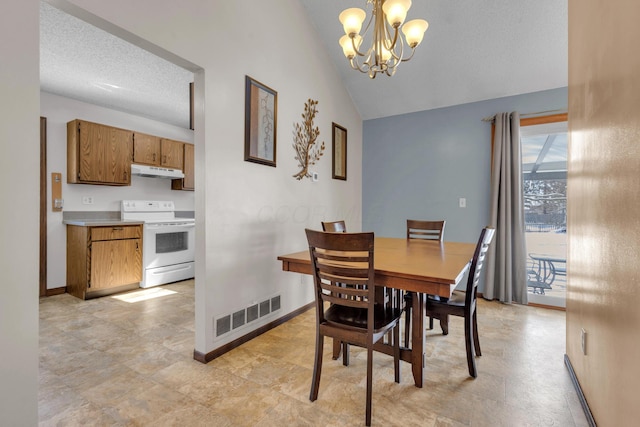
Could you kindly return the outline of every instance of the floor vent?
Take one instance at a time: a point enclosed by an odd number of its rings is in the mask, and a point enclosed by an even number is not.
[[[219,318],[215,319],[215,336],[218,337],[231,331],[240,328],[253,322],[262,317],[281,309],[281,296],[277,295],[258,303],[253,304],[244,309],[239,310]]]
[[[259,308],[258,303],[254,305],[247,308],[247,321],[248,323],[255,320],[259,317]]]
[[[267,300],[265,301],[264,301],[259,304],[260,310],[260,317],[262,317],[270,313],[270,302],[271,301]]]
[[[216,336],[220,336],[230,331],[231,329],[231,317],[232,316],[228,315],[221,318],[217,319],[216,324]]]
[[[244,325],[245,323],[245,310],[239,310],[241,311],[234,312],[233,315],[233,329],[237,329],[239,327]]]
[[[276,296],[276,297],[271,298],[271,312],[276,311],[280,309],[280,296]]]

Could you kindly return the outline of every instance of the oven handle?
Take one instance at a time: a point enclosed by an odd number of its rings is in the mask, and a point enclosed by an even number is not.
[[[176,224],[146,224],[146,227],[150,229],[172,228],[194,228],[196,224],[192,223],[180,223]]]

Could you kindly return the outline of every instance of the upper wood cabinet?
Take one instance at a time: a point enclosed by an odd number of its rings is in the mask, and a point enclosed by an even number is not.
[[[168,139],[161,139],[161,147],[160,152],[161,154],[160,165],[165,167],[179,169],[183,169],[184,155],[184,142],[176,141]]]
[[[146,164],[158,166],[160,165],[160,138],[156,136],[135,132],[134,135],[133,162],[137,164]]]
[[[176,179],[172,180],[172,190],[189,190],[193,191],[195,188],[195,157],[194,144],[184,143],[184,161],[182,169],[185,176],[181,179]]]
[[[176,169],[182,169],[183,165],[183,142],[166,139],[151,135],[135,132],[134,137],[133,162]]]
[[[133,145],[133,131],[126,130],[76,119],[67,123],[67,183],[74,183],[116,185],[130,185],[131,180],[130,173],[130,166],[132,161]]]

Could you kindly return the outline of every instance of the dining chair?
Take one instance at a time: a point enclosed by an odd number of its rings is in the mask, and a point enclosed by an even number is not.
[[[448,320],[442,323],[442,319],[448,319],[449,315],[464,317],[465,339],[469,375],[474,378],[478,377],[475,361],[475,356],[481,356],[481,352],[478,335],[477,320],[477,287],[487,251],[495,233],[495,228],[485,227],[481,233],[472,259],[465,291],[455,290],[450,298],[446,301],[427,298],[426,303],[426,314],[431,317],[440,319],[443,326],[443,334],[448,333]]]
[[[346,225],[344,220],[337,220],[339,221],[322,222],[322,225],[323,231],[328,232],[346,232]]]
[[[406,236],[407,240],[415,239],[424,240],[434,240],[442,242],[444,236],[445,220],[431,221],[407,219]],[[405,347],[409,347],[410,324],[413,296],[413,292],[407,291],[404,296],[405,308],[405,318],[404,339]],[[429,328],[433,330],[433,319],[429,318]]]
[[[356,233],[331,233],[306,229],[315,288],[316,316],[316,338],[314,371],[310,394],[310,401],[317,401],[322,366],[324,337],[331,337],[337,340],[367,348],[367,354],[366,426],[371,425],[372,410],[373,364],[372,366],[373,346],[384,337],[387,332],[393,331],[393,349],[395,382],[400,383],[400,373],[399,320],[402,312],[398,307],[375,304],[374,265],[374,232]],[[349,286],[341,286],[338,281],[341,283]]]
[[[334,343],[334,359],[337,359],[342,352],[343,366],[349,366],[349,346],[347,342],[340,343],[337,339]],[[346,232],[346,225],[344,220],[339,220],[335,221],[325,221],[321,222],[323,231],[328,232]]]

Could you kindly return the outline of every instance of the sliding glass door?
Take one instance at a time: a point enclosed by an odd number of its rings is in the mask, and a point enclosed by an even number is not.
[[[567,230],[566,215],[567,145],[567,121],[546,123],[542,120],[538,120],[529,126],[523,118],[521,125],[521,137],[524,191],[525,237],[527,248],[527,282],[529,303],[560,307],[565,307],[566,281],[566,234]]]

